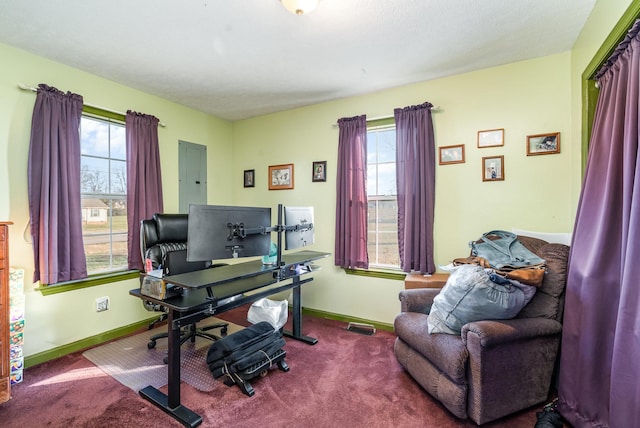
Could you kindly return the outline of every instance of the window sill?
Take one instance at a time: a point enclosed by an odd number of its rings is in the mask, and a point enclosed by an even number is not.
[[[344,269],[346,274],[351,275],[355,275],[371,277],[386,279],[398,280],[405,281],[406,273],[398,270],[382,269],[371,268],[366,270],[364,269]]]
[[[104,274],[93,275],[85,279],[74,281],[60,282],[62,283],[47,285],[41,285],[35,288],[36,291],[40,291],[44,296],[66,292],[96,286],[140,277],[140,272],[136,270],[132,270],[130,271],[123,271]]]

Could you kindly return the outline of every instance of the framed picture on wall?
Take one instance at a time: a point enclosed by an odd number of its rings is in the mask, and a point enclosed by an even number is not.
[[[482,157],[482,173],[483,181],[502,181],[505,179],[504,166],[504,155],[498,156]]]
[[[477,136],[477,147],[480,148],[503,146],[504,144],[504,129],[493,129],[489,130],[478,131]]]
[[[555,132],[557,133],[541,134],[527,136],[527,156],[550,154],[560,153],[560,132]]]
[[[255,187],[255,170],[245,170],[244,173],[244,187],[246,188],[251,187]]]
[[[441,165],[461,163],[465,163],[465,150],[464,145],[454,145],[452,146],[447,146],[439,147],[439,164]]]
[[[294,168],[293,164],[284,164],[280,165],[269,166],[269,190],[275,190],[294,189]]]
[[[327,161],[314,161],[312,165],[312,182],[326,182],[326,167]]]

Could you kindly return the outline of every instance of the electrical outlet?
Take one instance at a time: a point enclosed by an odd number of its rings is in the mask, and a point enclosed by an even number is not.
[[[109,309],[109,297],[105,296],[106,297],[100,297],[96,299],[96,311],[98,312],[105,311]]]

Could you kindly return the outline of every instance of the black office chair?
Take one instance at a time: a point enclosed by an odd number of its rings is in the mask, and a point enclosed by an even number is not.
[[[143,220],[141,224],[141,241],[140,246],[143,260],[150,259],[154,270],[161,268],[172,275],[198,270],[218,267],[224,264],[213,264],[209,261],[203,262],[188,262],[186,258],[188,214],[154,214],[152,219]],[[216,341],[221,337],[207,331],[219,328],[221,336],[226,336],[229,323],[218,323],[199,328],[194,323],[182,328],[180,343],[181,345],[188,341],[195,342],[196,337],[201,337]],[[147,310],[164,312],[160,318],[150,323],[149,328],[153,328],[157,323],[166,319],[166,308],[153,302],[142,301]],[[168,337],[168,332],[163,332],[150,337],[148,344],[149,349],[155,348],[157,339]]]

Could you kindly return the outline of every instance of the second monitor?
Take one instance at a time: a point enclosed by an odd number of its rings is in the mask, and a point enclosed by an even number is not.
[[[314,243],[314,211],[313,207],[298,207],[284,206],[285,238],[285,249],[288,250],[300,248]]]

